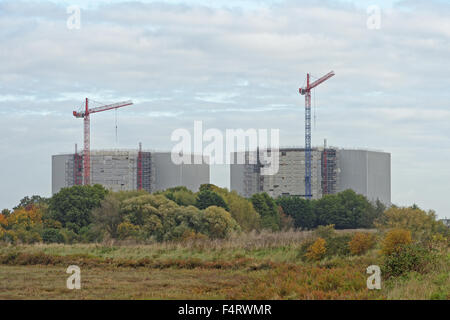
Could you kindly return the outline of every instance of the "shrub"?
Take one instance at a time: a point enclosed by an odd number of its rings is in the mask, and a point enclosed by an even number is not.
[[[89,243],[99,241],[101,241],[103,237],[103,232],[91,224],[91,225],[80,228],[79,233],[79,238],[81,242],[85,243]]]
[[[201,233],[198,233],[194,231],[190,230],[186,230],[183,234],[181,238],[182,241],[190,241],[203,240],[207,239],[207,236]]]
[[[383,241],[383,245],[382,252],[387,255],[388,255],[394,252],[399,249],[402,245],[406,245],[411,243],[412,241],[411,233],[409,230],[399,229],[393,229],[387,233]]]
[[[348,244],[351,239],[351,235],[349,234],[344,234],[340,235],[336,235],[331,237],[326,240],[327,241],[326,250],[326,256],[346,256],[350,254],[350,250]]]
[[[211,206],[204,210],[204,223],[207,232],[210,238],[224,238],[230,235],[234,231],[239,231],[239,227],[235,220],[231,217],[230,213],[223,209],[215,206]]]
[[[324,226],[320,226],[315,229],[317,230],[314,230],[314,235],[325,239],[329,239],[336,235],[336,232],[333,224],[329,224],[331,225]]]
[[[425,273],[434,262],[436,256],[433,251],[431,251],[417,244],[403,244],[396,247],[396,249],[385,256],[382,268],[382,273],[388,277],[399,276],[412,271],[420,273]]]
[[[139,227],[127,221],[120,223],[117,228],[119,239],[125,239],[130,237],[134,237],[138,234],[139,230]]]
[[[326,252],[326,240],[322,238],[319,238],[309,247],[305,256],[310,260],[314,260],[315,261],[321,260],[324,256]]]
[[[373,234],[367,233],[362,233],[358,232],[353,235],[353,236],[350,242],[348,243],[349,247],[351,253],[355,255],[361,255],[365,253],[375,245],[375,237]]]
[[[72,230],[65,228],[63,229],[61,229],[60,232],[64,238],[64,243],[73,244],[71,243],[77,242],[78,238],[78,235]]]
[[[47,228],[43,230],[42,236],[42,240],[46,243],[62,243],[64,242],[64,238],[59,229],[51,228]]]

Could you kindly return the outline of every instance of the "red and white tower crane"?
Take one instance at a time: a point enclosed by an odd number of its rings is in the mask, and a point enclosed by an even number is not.
[[[83,158],[84,180],[84,185],[90,185],[90,114],[119,108],[131,105],[134,103],[131,100],[102,106],[89,109],[89,100],[90,99],[86,98],[85,103],[85,110],[81,111],[73,111],[73,116],[84,119],[84,151]]]

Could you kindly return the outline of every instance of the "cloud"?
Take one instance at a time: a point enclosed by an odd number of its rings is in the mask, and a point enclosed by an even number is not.
[[[308,71],[318,77],[334,69],[337,75],[315,91],[313,144],[321,144],[324,137],[334,146],[383,149],[392,153],[393,201],[405,205],[415,202],[427,208],[435,208],[441,216],[449,213],[450,207],[444,202],[448,171],[438,172],[437,167],[446,168],[449,146],[449,102],[450,4],[439,1],[384,1],[380,30],[368,30],[366,7],[361,2],[341,1],[284,1],[222,2],[197,1],[188,3],[144,1],[140,2],[102,1],[94,5],[81,0],[81,30],[68,30],[66,6],[57,1],[6,1],[0,2],[0,146],[7,151],[0,159],[2,181],[7,181],[0,189],[0,207],[12,207],[23,196],[35,193],[50,195],[50,154],[72,150],[75,142],[82,143],[82,122],[71,115],[72,111],[80,107],[85,96],[105,103],[133,99],[136,105],[118,111],[119,131],[119,147],[132,148],[141,140],[148,148],[171,149],[170,133],[178,127],[191,128],[194,120],[203,120],[206,127],[225,128],[279,128],[283,145],[303,145],[304,100],[297,93]],[[115,148],[115,112],[105,113],[92,116],[92,148]]]

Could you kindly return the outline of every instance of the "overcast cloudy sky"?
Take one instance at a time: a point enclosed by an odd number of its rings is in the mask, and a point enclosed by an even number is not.
[[[441,217],[450,217],[449,185],[450,177],[450,1],[288,1],[277,0],[241,1],[19,1],[0,1],[0,208],[11,208],[25,195],[39,194],[48,197],[51,192],[51,155],[72,151],[76,141],[82,147],[82,121],[71,115],[86,96],[103,103],[132,99],[136,105],[118,110],[118,143],[115,138],[115,111],[94,115],[91,119],[91,148],[135,148],[141,140],[145,148],[170,150],[174,144],[169,138],[175,128],[193,129],[193,120],[203,120],[205,128],[279,128],[282,146],[304,145],[304,99],[297,93],[308,71],[318,77],[334,69],[336,76],[316,90],[315,120],[313,126],[313,145],[321,145],[325,137],[333,147],[382,149],[392,154],[392,201],[399,205],[417,204],[426,209],[435,209]],[[367,29],[367,6],[378,3],[382,12],[380,30]],[[69,30],[66,25],[68,5],[79,5],[81,9],[81,29]],[[213,183],[228,186],[226,170],[219,168],[213,172]]]

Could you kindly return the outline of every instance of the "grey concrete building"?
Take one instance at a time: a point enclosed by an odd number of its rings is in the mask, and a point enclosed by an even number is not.
[[[373,201],[378,199],[387,205],[391,205],[391,182],[390,153],[365,150],[352,150],[333,148],[313,148],[312,153],[312,196],[314,200],[320,198],[325,194],[333,194],[347,189],[351,189]],[[281,148],[279,152],[279,171],[274,175],[264,177],[261,173],[261,167],[265,165],[259,162],[252,164],[247,162],[243,164],[231,164],[230,169],[230,188],[243,196],[248,197],[259,192],[266,192],[273,197],[286,195],[305,196],[305,150],[301,148]]]
[[[178,165],[171,162],[171,152],[154,152],[134,150],[93,150],[91,154],[91,184],[100,184],[112,191],[143,189],[152,192],[178,186],[184,186],[193,191],[197,191],[201,184],[210,183],[210,168],[208,164],[183,164]],[[70,154],[52,155],[52,194],[57,193],[61,188],[81,184],[83,180],[82,155]],[[193,163],[195,158],[200,156],[190,156]]]
[[[379,200],[388,205],[391,205],[391,157],[389,153],[375,151],[361,150],[352,150],[342,149],[338,151],[339,155],[338,161],[339,165],[338,182],[338,192],[348,189],[352,189],[357,193],[365,195],[369,200]]]

